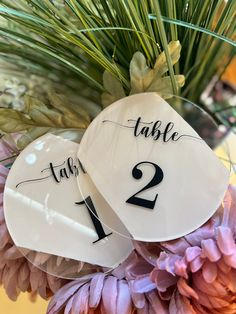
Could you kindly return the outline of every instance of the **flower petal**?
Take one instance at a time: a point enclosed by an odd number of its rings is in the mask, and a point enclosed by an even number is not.
[[[194,259],[190,264],[191,271],[194,273],[198,271],[200,268],[201,270],[201,268],[204,263],[204,259],[200,258],[202,257],[198,257]]]
[[[156,269],[152,271],[151,276],[151,280],[156,283],[156,286],[159,292],[165,292],[168,288],[177,283],[178,279],[178,277],[176,276],[174,276],[169,273],[168,272]]]
[[[147,292],[146,296],[149,301],[149,303],[153,310],[153,313],[164,314],[169,314],[167,306],[163,301],[161,301],[156,291],[152,291],[148,293]]]
[[[66,305],[64,312],[64,314],[70,314],[72,310],[72,305],[74,300],[73,299],[72,297],[71,300],[70,298]]]
[[[107,313],[116,314],[116,307],[117,297],[118,293],[117,278],[113,276],[109,276],[105,279],[104,284],[104,286],[102,292],[102,300],[104,307],[105,312]]]
[[[191,305],[189,300],[185,297],[183,297],[178,293],[174,294],[173,294],[169,307],[169,313],[178,314],[196,314],[196,313]]]
[[[232,269],[228,275],[229,280],[228,289],[230,289],[230,291],[232,291],[235,295],[236,291],[236,270],[234,269]]]
[[[234,251],[232,255],[224,255],[224,261],[227,265],[231,267],[236,268],[236,251]]]
[[[180,294],[189,298],[193,298],[197,300],[198,300],[198,296],[196,292],[188,285],[185,279],[181,278],[180,278],[177,283],[178,291],[179,289]]]
[[[184,277],[186,280],[188,277],[187,270],[187,266],[188,266],[186,261],[185,258],[183,258],[181,259],[176,261],[175,264],[175,274],[176,274],[181,277]]]
[[[89,290],[89,283],[82,285],[80,288],[76,293],[73,298],[72,311],[72,313],[83,314],[88,312],[88,308]]]
[[[202,253],[201,256],[203,257],[207,257],[211,262],[215,262],[218,261],[221,257],[221,253],[218,248],[214,240],[212,239],[201,240]]]
[[[156,287],[155,282],[154,284],[148,273],[148,275],[137,277],[137,279],[133,280],[132,285],[132,291],[134,291],[136,293],[143,293],[151,291],[155,289]]]
[[[218,268],[225,274],[229,273],[231,269],[231,266],[227,265],[224,260],[224,258],[221,258],[217,263]]]
[[[217,243],[222,253],[226,255],[232,255],[234,252],[236,248],[233,235],[231,229],[227,227],[226,227],[221,226],[217,228]]]
[[[202,251],[200,247],[196,246],[192,247],[190,247],[186,249],[185,255],[187,262],[192,262],[196,257],[200,256],[201,252]]]
[[[166,242],[162,242],[161,245],[163,247],[167,250],[174,254],[181,255],[183,256],[188,247],[190,247],[190,244],[183,238],[181,238],[179,239]]]
[[[51,300],[48,307],[47,314],[53,314],[59,312],[68,301],[79,289],[82,285],[86,283],[87,279],[84,279],[86,278],[75,281],[73,281],[67,284],[60,289],[54,296]]]
[[[165,270],[173,275],[175,275],[175,264],[177,260],[181,259],[181,257],[177,255],[173,254],[169,254],[165,252],[161,252],[160,256],[157,260],[157,268],[161,270]]]
[[[215,263],[212,263],[207,261],[207,262],[204,263],[202,270],[203,277],[207,283],[210,283],[214,282],[217,276],[217,267]]]
[[[127,283],[125,280],[119,280],[118,283],[118,292],[116,306],[116,313],[119,314],[130,314],[133,312],[132,305],[132,301],[128,284]],[[110,313],[112,312],[108,312],[106,313]]]
[[[192,275],[193,284],[192,288],[199,294],[199,292],[200,290],[203,294],[213,296],[219,297],[223,297],[227,295],[227,289],[221,283],[216,280],[212,283],[210,284],[205,281],[201,272],[200,271]]]
[[[209,221],[209,222],[204,225],[193,232],[185,236],[185,239],[193,246],[200,246],[202,240],[206,239],[213,238],[215,233],[214,226],[214,224],[212,220]]]
[[[129,282],[129,285],[131,296],[134,306],[138,309],[142,309],[145,305],[146,299],[145,300],[145,295],[142,293],[136,293],[132,291],[132,286]]]
[[[96,274],[92,279],[90,285],[90,291],[89,302],[89,306],[92,308],[96,308],[98,305],[101,299],[103,286],[104,284],[105,274],[103,273],[98,273],[100,274]]]

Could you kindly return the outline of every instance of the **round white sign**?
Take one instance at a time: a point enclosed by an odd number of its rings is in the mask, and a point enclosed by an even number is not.
[[[79,145],[75,143],[50,134],[46,134],[32,143],[22,152],[14,163],[7,178],[4,194],[4,209],[7,226],[14,242],[19,247],[85,262],[105,267],[114,268],[127,258],[133,249],[132,241],[108,229],[107,224],[120,232],[118,233],[129,235],[126,229],[114,212],[96,189],[89,177],[83,171],[76,155]],[[79,176],[83,177],[92,194],[96,194],[96,198],[92,199],[88,194],[85,202],[79,190],[76,180]],[[100,217],[105,224],[104,226],[96,216]],[[88,210],[87,203],[93,211]]]
[[[155,93],[145,93],[127,97],[116,102],[101,112],[94,120],[86,131],[79,146],[78,157],[85,170],[89,175],[97,188],[124,224],[134,239],[144,241],[164,241],[174,239],[185,235],[196,229],[210,218],[221,203],[229,182],[229,172],[218,159],[210,148],[185,120],[165,101]],[[80,189],[83,195],[83,181],[78,177]]]

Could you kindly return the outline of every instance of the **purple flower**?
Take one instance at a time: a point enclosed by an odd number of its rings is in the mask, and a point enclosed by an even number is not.
[[[63,313],[65,314],[82,313],[130,314],[134,313],[141,314],[155,313],[164,314],[168,314],[167,304],[159,298],[157,291],[153,290],[148,293],[137,294],[132,289],[129,282],[125,279],[119,279],[112,275],[107,275],[103,273],[98,273],[89,277],[85,277],[79,280],[74,281],[66,285],[58,291],[50,302],[47,314]]]

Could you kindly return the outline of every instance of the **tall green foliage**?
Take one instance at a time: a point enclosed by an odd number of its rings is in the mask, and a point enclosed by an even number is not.
[[[129,66],[135,52],[140,51],[146,59],[148,67],[153,68],[158,56],[164,49],[168,66],[168,73],[170,77],[174,94],[180,93],[174,74],[184,74],[186,79],[185,85],[181,91],[181,95],[193,101],[199,101],[199,97],[211,78],[216,72],[221,73],[235,53],[235,45],[233,41],[235,34],[236,20],[235,16],[236,8],[236,1],[212,0],[115,0],[67,0],[63,1],[37,0],[0,0],[0,14],[2,18],[0,28],[0,58],[16,66],[19,70],[37,74],[48,78],[83,94],[84,86],[89,85],[91,91],[85,95],[89,98],[97,98],[97,93],[104,92],[102,77],[105,70],[118,79],[124,89],[126,96],[131,92]],[[178,63],[173,67],[167,45],[171,41],[178,41],[182,44],[181,58]],[[212,31],[214,36],[209,35]]]

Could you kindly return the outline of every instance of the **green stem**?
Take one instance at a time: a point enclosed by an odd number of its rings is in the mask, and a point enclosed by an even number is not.
[[[178,93],[178,88],[176,80],[174,75],[174,71],[171,59],[168,48],[168,44],[166,36],[166,34],[163,22],[159,4],[159,0],[158,1],[154,0],[153,4],[156,12],[156,15],[157,19],[156,19],[159,30],[161,40],[164,50],[166,57],[168,68],[172,85],[173,91],[173,92],[176,96]]]

